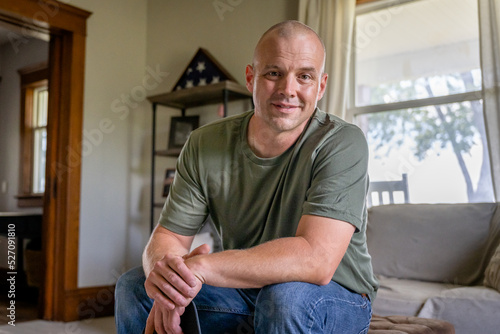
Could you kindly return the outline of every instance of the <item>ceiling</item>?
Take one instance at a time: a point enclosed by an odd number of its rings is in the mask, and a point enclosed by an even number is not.
[[[10,42],[14,42],[20,38],[25,39],[35,38],[43,40],[48,42],[50,40],[50,36],[48,32],[43,28],[36,29],[31,29],[26,26],[20,26],[13,24],[0,20],[0,46],[1,46]]]

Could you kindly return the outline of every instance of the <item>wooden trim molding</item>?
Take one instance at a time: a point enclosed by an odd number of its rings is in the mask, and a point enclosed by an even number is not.
[[[42,228],[42,250],[46,271],[40,297],[42,315],[44,319],[70,321],[79,319],[78,307],[75,307],[75,296],[85,296],[87,290],[78,290],[78,261],[81,155],[69,153],[81,151],[85,56],[86,20],[92,13],[54,0],[0,0],[0,19],[23,28],[22,30],[32,30],[50,33],[49,76],[49,107],[47,132],[48,138],[46,176],[46,190],[44,196],[44,210]]]
[[[104,286],[84,288],[75,289],[67,292],[67,310],[78,310],[77,311],[78,320],[83,320],[90,321],[96,317],[111,316],[114,314],[114,297],[115,285],[110,286]],[[69,318],[74,317],[73,311],[71,311],[65,316]]]
[[[381,1],[379,0],[356,0],[356,5],[358,5],[372,2]]]
[[[26,68],[19,69],[18,72],[21,77],[21,86],[28,85],[38,81],[46,80],[48,77],[48,66],[47,62],[43,62]]]
[[[0,0],[0,19],[7,22],[23,27],[28,27],[36,31],[52,31],[55,29],[62,29],[74,33],[82,35],[86,35],[86,19],[90,16],[90,12],[78,8],[55,0]]]
[[[43,207],[43,195],[39,195],[33,194],[35,195],[19,195],[15,196],[17,200],[18,203],[18,207]]]

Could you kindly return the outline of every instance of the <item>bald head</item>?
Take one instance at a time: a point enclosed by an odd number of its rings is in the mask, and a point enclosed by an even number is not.
[[[319,36],[313,29],[306,25],[298,21],[293,20],[289,20],[276,24],[267,30],[262,36],[258,42],[254,52],[253,61],[255,64],[256,58],[261,50],[264,46],[267,41],[271,38],[281,38],[287,40],[302,37],[306,37],[316,41],[320,44],[323,51],[323,58],[327,57],[326,56],[326,50],[325,46],[323,42]]]

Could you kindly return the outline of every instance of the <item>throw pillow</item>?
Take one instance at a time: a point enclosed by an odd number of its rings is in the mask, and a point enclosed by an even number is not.
[[[500,292],[500,243],[495,251],[495,252],[490,261],[485,271],[484,285],[495,289]]]

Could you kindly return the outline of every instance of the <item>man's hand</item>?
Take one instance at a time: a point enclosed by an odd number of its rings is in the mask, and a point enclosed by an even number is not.
[[[148,317],[144,334],[152,334],[156,332],[158,334],[182,334],[183,332],[180,326],[180,317],[184,311],[184,307],[177,307],[173,310],[163,310],[162,307],[157,306],[155,301]]]
[[[201,289],[203,283],[186,265],[184,260],[200,255],[209,253],[210,249],[208,245],[204,244],[196,248],[190,253],[183,256],[166,256],[156,263],[146,280],[145,285],[146,291],[149,297],[155,300],[147,322],[146,329],[146,333],[152,333],[155,328],[158,334],[165,333],[182,333],[180,326],[180,316],[184,313],[184,308],[188,305]]]
[[[210,249],[208,245],[205,244],[200,246],[188,254],[182,257],[178,256],[173,256],[167,255],[159,261],[155,263],[154,267],[147,278],[145,284],[146,291],[149,297],[155,300],[156,303],[168,310],[172,310],[177,306],[186,307],[190,302],[194,298],[201,288],[203,282],[192,273],[186,265],[184,261],[195,256],[208,253]]]
[[[192,297],[193,299],[201,287],[201,282],[197,282],[196,278],[185,264],[183,257],[167,255],[159,261],[155,263],[154,267],[145,281],[145,288],[149,297],[155,300],[155,303],[160,305],[163,309],[172,310],[177,306],[186,307]]]

